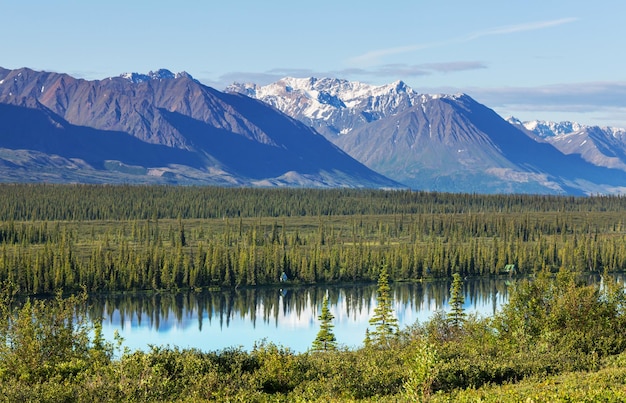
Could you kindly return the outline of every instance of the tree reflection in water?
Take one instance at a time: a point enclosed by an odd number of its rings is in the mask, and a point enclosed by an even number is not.
[[[346,284],[315,286],[288,286],[284,288],[264,287],[219,291],[164,293],[114,294],[91,298],[90,317],[102,317],[105,335],[112,337],[115,330],[119,331],[129,349],[147,349],[149,345],[168,345],[183,348],[196,348],[206,351],[234,347],[249,349],[262,339],[299,351],[307,351],[320,327],[317,321],[324,295],[328,294],[331,312],[334,316],[334,329],[339,345],[358,347],[362,341],[376,302],[376,284]],[[400,328],[428,320],[435,311],[448,309],[450,281],[392,284],[395,314],[399,321]],[[508,298],[507,289],[510,280],[505,278],[469,279],[464,280],[465,309],[469,313],[474,312],[484,316],[492,315]]]

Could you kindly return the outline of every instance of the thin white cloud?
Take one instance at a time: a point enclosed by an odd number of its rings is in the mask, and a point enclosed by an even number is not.
[[[423,76],[438,73],[447,73],[488,68],[480,61],[452,61],[440,63],[428,63],[412,65],[402,64],[390,64],[378,66],[373,69],[350,68],[341,70],[323,71],[316,71],[308,69],[277,68],[264,72],[247,72],[243,71],[224,74],[215,79],[209,78],[211,72],[203,72],[196,78],[205,84],[218,89],[222,89],[236,82],[241,83],[254,83],[260,85],[265,85],[286,77],[295,77],[299,78],[308,77],[328,77],[339,78],[362,77],[365,83],[370,79],[396,77],[392,80]]]
[[[441,41],[381,49],[368,52],[350,59],[349,63],[353,65],[370,65],[378,63],[383,57],[414,52],[425,49],[440,47],[458,43],[463,43],[473,41],[483,37],[510,34],[521,32],[538,30],[557,26],[577,21],[579,18],[561,18],[561,19],[533,22],[492,28],[482,31],[474,32],[464,36]]]
[[[461,92],[466,93],[485,105],[495,110],[503,116],[513,116],[530,120],[538,119],[547,120],[570,120],[585,124],[626,128],[626,107],[623,101],[626,97],[626,82],[622,81],[596,82],[569,83],[532,87],[502,87],[492,88],[470,87],[461,88],[451,87],[421,88],[422,91],[430,93],[454,93]]]
[[[403,64],[389,64],[378,66],[373,69],[359,69],[358,75],[373,77],[397,77],[400,79],[405,79],[409,77],[414,77],[428,75],[435,73],[447,73],[472,70],[488,68],[483,62],[473,61],[450,61],[452,62],[434,63],[427,63],[411,65]],[[354,71],[354,69],[344,71]]]
[[[406,46],[375,50],[363,54],[350,59],[348,62],[353,65],[370,65],[378,63],[381,58],[399,54],[411,53],[420,50],[442,46],[452,43],[452,41],[443,41],[437,42],[428,43]]]
[[[462,39],[461,42],[466,42],[481,38],[482,37],[506,34],[510,34],[519,32],[539,30],[578,21],[578,18],[563,18],[555,20],[534,22],[522,24],[499,27],[494,28],[483,31],[473,33]]]
[[[622,81],[612,82],[590,82],[558,84],[534,87],[470,88],[465,91],[489,100],[492,106],[503,105],[551,105],[595,107],[624,107],[624,99],[626,99],[626,82]]]
[[[486,64],[476,61],[452,61],[454,62],[434,63],[426,63],[418,65],[420,67],[426,70],[441,73],[446,73],[462,71],[481,69],[487,68]]]

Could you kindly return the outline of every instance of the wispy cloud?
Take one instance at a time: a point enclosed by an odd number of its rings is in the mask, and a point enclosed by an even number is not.
[[[488,67],[481,62],[475,61],[451,61],[453,62],[435,63],[429,63],[419,64],[415,66],[429,72],[446,73],[471,70],[484,69]]]
[[[452,43],[452,41],[443,41],[439,42],[436,42],[405,46],[374,50],[352,58],[348,60],[348,63],[352,65],[370,65],[378,63],[383,57],[414,52],[425,49],[437,47]]]
[[[585,108],[598,107],[624,107],[624,99],[626,99],[626,82],[622,81],[615,82],[592,82],[559,84],[531,87],[472,88],[465,89],[465,91],[487,101],[492,106],[519,105],[559,105],[570,108],[574,106]]]
[[[461,42],[466,42],[481,38],[482,37],[515,33],[527,31],[531,31],[543,29],[561,25],[574,22],[578,20],[578,18],[564,18],[560,19],[527,23],[522,24],[505,26],[493,28],[486,30],[473,33],[459,40]]]
[[[196,78],[205,84],[218,89],[222,89],[235,82],[244,83],[253,83],[261,85],[269,84],[287,76],[294,77],[328,77],[350,79],[357,77],[362,81],[367,82],[372,79],[382,78],[403,79],[428,75],[436,73],[447,73],[488,68],[480,61],[452,61],[443,63],[427,63],[411,65],[405,64],[389,64],[378,66],[372,69],[352,68],[328,71],[316,71],[308,69],[277,68],[264,72],[248,72],[242,71],[225,74],[220,76],[216,79],[210,78],[211,72],[201,72]]]
[[[443,63],[427,63],[410,65],[406,64],[389,64],[383,65],[370,69],[362,69],[354,68],[341,70],[332,72],[332,75],[340,77],[347,77],[356,76],[376,78],[381,77],[385,78],[394,77],[401,79],[406,79],[412,77],[416,77],[428,75],[436,73],[448,73],[471,70],[484,69],[488,67],[483,63],[478,61],[452,61]]]
[[[593,124],[626,128],[626,106],[623,101],[626,97],[626,81],[596,82],[569,83],[531,87],[510,87],[488,88],[473,87],[459,88],[421,88],[424,92],[441,93],[465,92],[480,102],[495,110],[503,116],[514,116],[531,120],[535,119],[554,120],[574,120],[584,124]]]
[[[425,43],[374,50],[349,59],[349,63],[353,65],[370,65],[378,63],[383,57],[414,52],[421,50],[445,46],[473,41],[484,37],[510,34],[528,31],[533,31],[557,26],[577,21],[579,18],[570,18],[564,18],[553,20],[533,22],[492,28],[485,30],[471,33],[467,35],[447,40]]]

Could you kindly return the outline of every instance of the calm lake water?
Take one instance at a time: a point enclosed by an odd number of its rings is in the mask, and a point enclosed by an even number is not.
[[[219,350],[230,347],[240,347],[250,351],[257,342],[265,340],[298,352],[304,352],[310,347],[319,329],[319,316],[324,295],[329,295],[330,309],[335,318],[333,330],[339,344],[349,347],[361,346],[376,304],[376,284],[369,285],[348,285],[245,289],[232,291],[169,293],[145,295],[119,295],[97,298],[92,301],[92,315],[103,317],[103,331],[106,338],[112,340],[116,329],[124,339],[123,346],[133,349],[148,350],[150,345],[195,348],[205,351]],[[407,284],[392,284],[395,314],[399,321],[400,328],[427,321],[436,311],[448,311],[450,281]],[[493,315],[500,306],[508,300],[508,279],[469,279],[464,281],[465,312],[488,316]]]

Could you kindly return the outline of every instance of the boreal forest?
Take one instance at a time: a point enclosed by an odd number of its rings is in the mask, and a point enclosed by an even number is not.
[[[346,189],[266,189],[206,187],[0,184],[0,307],[0,400],[13,401],[527,401],[623,401],[626,397],[626,298],[623,286],[611,276],[626,269],[626,197],[614,196],[489,195]],[[119,340],[104,340],[100,323],[87,315],[88,295],[111,293],[201,291],[275,286],[285,279],[291,284],[377,283],[379,306],[389,307],[388,282],[425,282],[443,278],[452,279],[453,311],[403,329],[393,327],[393,312],[383,309],[371,320],[377,330],[364,336],[364,345],[354,350],[338,346],[332,332],[332,317],[326,309],[320,319],[321,331],[310,351],[298,354],[268,340],[247,351],[235,347],[218,351],[185,350],[168,346],[154,346],[148,351],[131,351]],[[508,303],[493,317],[483,318],[463,313],[459,290],[464,277],[508,276],[515,279]],[[581,283],[579,274],[592,272],[603,276],[601,285]]]

